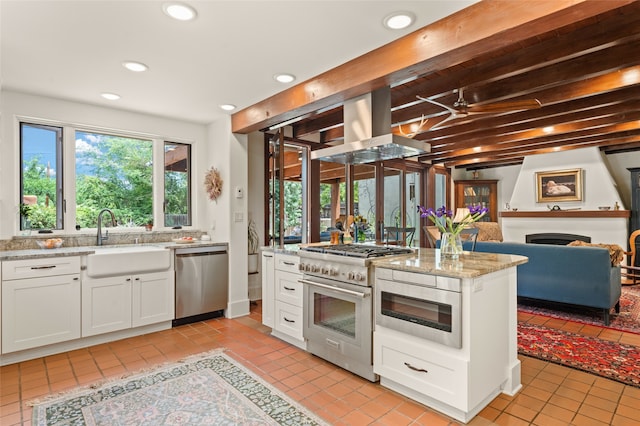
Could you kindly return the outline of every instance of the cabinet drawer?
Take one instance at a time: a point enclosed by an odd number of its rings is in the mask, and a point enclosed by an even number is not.
[[[299,257],[294,255],[290,255],[277,253],[275,255],[275,269],[277,270],[298,273],[299,261]]]
[[[55,257],[35,259],[30,259],[7,261],[2,262],[2,280],[7,280],[33,278],[80,273],[80,256],[67,256],[65,257]]]
[[[374,338],[374,371],[382,377],[392,380],[429,397],[439,400],[459,409],[466,410],[467,400],[467,379],[468,363],[463,359],[456,358],[448,354],[430,350],[414,344],[409,339],[399,339],[376,331]]]
[[[277,276],[277,282],[276,299],[298,307],[302,307],[303,294],[303,286],[297,281],[301,278],[301,274],[296,274],[289,272],[278,271]]]
[[[276,309],[275,318],[275,330],[299,340],[303,340],[303,323],[302,308],[283,302],[277,300],[275,305]]]

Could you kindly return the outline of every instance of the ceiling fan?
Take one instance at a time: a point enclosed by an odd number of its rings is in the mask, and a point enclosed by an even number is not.
[[[450,116],[429,129],[437,129],[446,122],[458,118],[474,114],[510,112],[540,108],[541,104],[539,100],[535,99],[530,99],[495,102],[483,105],[470,104],[464,99],[463,90],[461,87],[458,91],[458,98],[452,107],[433,100],[419,96],[416,97],[419,99],[441,107],[450,112]]]

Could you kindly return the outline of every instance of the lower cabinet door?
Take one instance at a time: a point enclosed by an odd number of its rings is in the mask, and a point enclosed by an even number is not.
[[[174,312],[175,308],[174,299],[174,294],[175,288],[174,283],[173,274],[168,272],[157,272],[159,273],[141,274],[133,277],[132,286],[132,326],[134,327],[157,323],[174,319]]]
[[[132,315],[131,294],[132,278],[128,276],[117,276],[107,278],[85,279],[82,286],[82,336],[84,337],[130,328],[132,324]]]
[[[13,280],[2,281],[2,353],[8,353],[75,339],[80,337],[80,303],[81,291],[79,274]]]

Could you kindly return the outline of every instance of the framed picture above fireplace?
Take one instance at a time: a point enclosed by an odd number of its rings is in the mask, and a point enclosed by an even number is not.
[[[537,202],[579,201],[582,201],[582,169],[573,169],[569,170],[536,172]]]

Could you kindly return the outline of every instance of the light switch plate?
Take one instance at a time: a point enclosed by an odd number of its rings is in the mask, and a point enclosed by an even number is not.
[[[242,222],[243,220],[243,213],[241,212],[235,212],[234,214],[234,218],[235,222]]]

